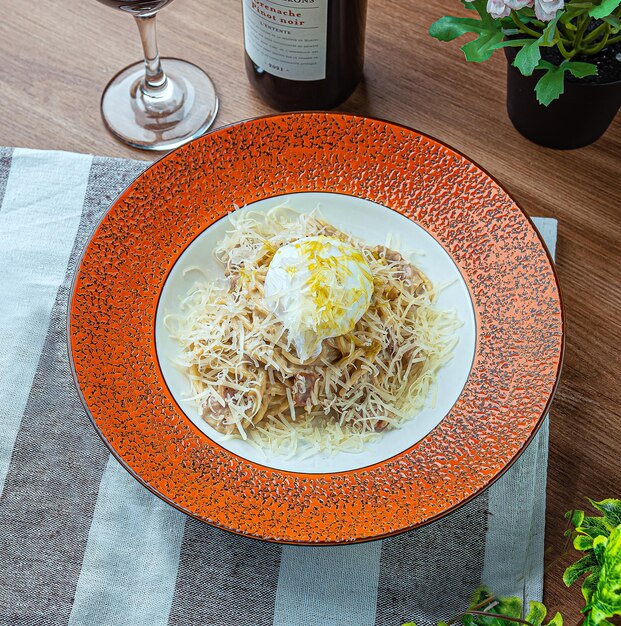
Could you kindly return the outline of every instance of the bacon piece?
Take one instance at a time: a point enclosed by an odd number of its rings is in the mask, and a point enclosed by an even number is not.
[[[231,414],[227,405],[223,406],[211,395],[203,407],[202,414],[203,419],[211,426],[219,432],[226,434],[232,434],[236,429],[235,425],[230,422]]]
[[[293,385],[292,390],[294,405],[297,407],[304,407],[310,399],[311,394],[315,383],[318,378],[318,375],[312,372],[303,372],[296,374]]]
[[[425,280],[415,267],[410,263],[399,253],[384,246],[376,246],[373,250],[375,255],[388,261],[398,264],[398,269],[395,273],[395,277],[402,281],[412,295],[418,295],[425,284]],[[394,299],[396,295],[394,288],[387,289],[386,297],[390,300]]]

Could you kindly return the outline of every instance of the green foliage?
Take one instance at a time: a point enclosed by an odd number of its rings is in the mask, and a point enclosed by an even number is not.
[[[609,626],[608,618],[621,614],[621,500],[607,499],[599,502],[589,501],[602,515],[598,516],[586,516],[583,511],[575,511],[567,514],[574,529],[575,536],[573,542],[574,548],[587,554],[565,570],[563,578],[566,585],[570,586],[587,574],[582,585],[582,591],[586,604],[583,610],[585,614],[584,626]]]
[[[549,22],[543,31],[541,37],[537,40],[540,46],[545,47],[552,47],[558,43],[559,37],[557,26],[559,21],[559,17],[557,16]]]
[[[621,0],[569,0],[553,19],[546,23],[538,20],[531,6],[511,11],[510,17],[494,18],[486,11],[487,0],[462,1],[465,7],[476,12],[478,17],[466,17],[444,16],[431,25],[429,32],[432,37],[445,42],[470,34],[475,36],[461,47],[467,61],[482,62],[490,58],[495,50],[505,47],[520,48],[512,64],[525,76],[530,76],[537,70],[545,70],[535,88],[538,101],[546,106],[563,94],[565,78],[567,72],[578,78],[596,74],[596,65],[589,63],[580,63],[573,60],[578,55],[595,55],[607,46],[621,41]],[[542,48],[556,48],[564,60],[558,65],[554,65],[548,61],[542,61]]]
[[[490,58],[497,46],[502,40],[504,36],[501,23],[493,18],[486,12],[486,0],[476,0],[465,4],[470,8],[475,10],[479,14],[479,19],[448,16],[442,17],[431,26],[429,30],[430,35],[442,41],[451,41],[456,38],[469,33],[475,34],[476,38],[463,45],[461,49],[465,53],[466,60],[474,62],[481,62]]]
[[[516,55],[513,65],[518,68],[523,75],[530,76],[536,69],[541,59],[541,51],[539,41],[540,40],[532,39],[529,43],[525,44]]]
[[[583,626],[614,626],[608,619],[621,615],[621,500],[607,499],[599,502],[589,500],[592,506],[602,514],[598,516],[587,516],[584,511],[577,510],[566,513],[574,530],[566,533],[573,533],[573,544],[576,549],[587,554],[564,570],[563,580],[568,587],[586,575],[582,585],[582,592],[585,602]],[[437,626],[449,626],[457,622],[467,626],[512,626],[516,624],[528,624],[532,626],[542,626],[547,614],[547,608],[540,602],[530,602],[525,617],[522,600],[516,597],[494,597],[487,588],[481,587],[475,591],[468,609],[447,622],[441,621]],[[563,626],[563,618],[559,612],[545,626]],[[587,64],[575,64],[564,71],[586,72],[591,70],[574,66]],[[401,626],[416,626],[415,622],[407,622]],[[560,70],[552,65],[548,72]]]
[[[582,590],[587,603],[583,612],[587,613],[584,625],[593,626],[610,623],[606,619],[621,614],[621,524],[613,529],[608,537],[599,536],[594,542],[594,552],[598,555],[597,546],[602,548],[597,557],[599,568],[599,575],[588,587],[586,593]]]
[[[473,594],[469,608],[461,615],[448,622],[440,621],[437,626],[447,626],[457,621],[466,626],[512,626],[523,623],[524,620],[533,626],[541,626],[547,615],[547,608],[540,602],[529,602],[529,608],[525,617],[521,599],[514,597],[494,597],[486,587],[480,587]],[[563,626],[563,620],[560,613],[556,613],[546,626]],[[401,626],[416,626],[415,622],[409,622]]]
[[[567,587],[575,582],[586,573],[591,571],[597,563],[594,555],[587,555],[568,567],[563,574],[563,580]]]
[[[616,9],[618,8],[621,3],[621,0],[602,0],[600,4],[593,7],[589,9],[589,15],[594,18],[600,19],[609,15]]]
[[[536,96],[539,103],[546,106],[559,97],[564,93],[564,77],[566,72],[570,72],[573,75],[578,78],[597,74],[597,67],[593,64],[564,60],[558,67],[546,61],[541,61],[536,68],[544,72],[535,87]]]
[[[621,524],[621,500],[612,499],[608,499],[598,502],[589,499],[592,506],[604,514],[603,521],[606,527],[611,531]]]
[[[602,18],[603,21],[607,23],[611,26],[611,36],[621,32],[621,20],[618,16],[610,15]]]
[[[535,626],[541,626],[547,615],[547,609],[542,603],[531,601],[525,617],[521,599],[514,597],[493,597],[489,590],[483,587],[477,590],[473,596],[470,607],[461,619],[462,624],[469,626],[510,626],[523,620]],[[558,613],[548,622],[548,626],[563,626],[562,615]]]

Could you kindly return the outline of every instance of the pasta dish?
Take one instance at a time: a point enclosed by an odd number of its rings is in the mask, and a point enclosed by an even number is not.
[[[224,436],[242,438],[263,451],[290,456],[297,454],[309,456],[320,451],[358,451],[385,430],[398,428],[434,399],[437,371],[451,358],[459,322],[454,311],[439,310],[434,304],[438,290],[414,264],[391,247],[370,245],[328,224],[318,213],[300,213],[286,206],[279,206],[264,213],[239,209],[229,217],[233,225],[213,252],[225,275],[220,278],[205,276],[181,301],[179,313],[166,316],[165,324],[182,348],[181,366],[191,381],[194,401],[205,421]]]

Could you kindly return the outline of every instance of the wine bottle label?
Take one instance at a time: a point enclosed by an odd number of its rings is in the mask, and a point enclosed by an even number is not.
[[[329,0],[243,0],[243,12],[244,36],[246,52],[259,69],[281,78],[300,81],[322,80],[326,77],[327,8]]]

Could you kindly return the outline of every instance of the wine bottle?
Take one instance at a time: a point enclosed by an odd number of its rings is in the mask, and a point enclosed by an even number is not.
[[[267,104],[278,110],[332,109],[350,96],[362,77],[364,58],[364,44],[367,0],[242,0],[246,70],[249,81]]]

